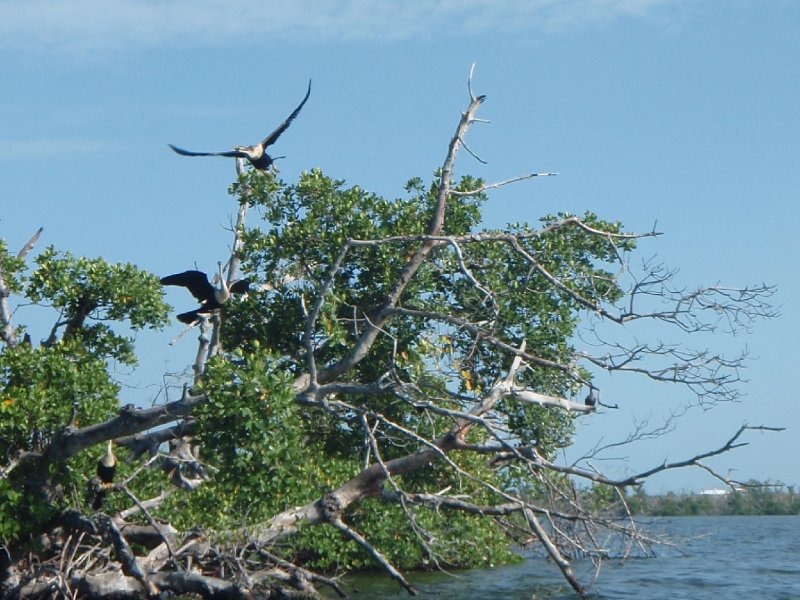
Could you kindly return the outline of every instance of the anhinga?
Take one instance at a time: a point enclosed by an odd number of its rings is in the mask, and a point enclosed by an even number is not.
[[[97,475],[101,483],[101,489],[96,493],[92,507],[95,511],[101,508],[106,494],[106,488],[112,484],[116,468],[116,459],[112,448],[113,442],[109,439],[105,453],[98,462],[97,467]]]
[[[251,146],[235,146],[233,151],[221,152],[193,152],[168,144],[173,151],[184,156],[213,156],[236,157],[246,159],[257,169],[265,171],[273,164],[274,158],[266,154],[266,148],[274,144],[299,113],[310,95],[311,80],[309,80],[307,92],[302,101],[283,123],[259,143]]]
[[[172,285],[186,287],[195,298],[200,301],[201,306],[194,310],[179,314],[175,317],[183,323],[192,324],[198,320],[201,313],[206,314],[211,313],[222,306],[229,298],[231,294],[238,294],[245,293],[249,288],[249,281],[245,279],[236,281],[229,288],[222,274],[222,268],[220,264],[219,272],[220,287],[216,288],[210,283],[207,275],[201,271],[193,270],[188,270],[181,273],[166,276],[160,279],[161,285]]]

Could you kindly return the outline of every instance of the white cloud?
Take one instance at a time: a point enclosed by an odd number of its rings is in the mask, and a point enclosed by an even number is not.
[[[554,30],[611,22],[620,18],[645,16],[659,6],[676,5],[679,0],[406,0],[399,2],[380,0],[299,0],[283,2],[251,0],[113,0],[26,0],[0,0],[0,47],[31,52],[64,51],[81,53],[178,44],[191,47],[264,41],[315,40],[405,39],[456,32],[509,31],[524,29]]]

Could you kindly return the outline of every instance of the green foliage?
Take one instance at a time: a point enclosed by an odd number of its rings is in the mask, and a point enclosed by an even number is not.
[[[227,347],[247,348],[255,341],[281,355],[298,358],[304,351],[304,311],[318,292],[346,241],[394,238],[394,242],[352,246],[335,277],[313,335],[314,343],[325,342],[317,355],[319,364],[331,364],[343,358],[366,323],[365,311],[377,309],[419,243],[408,236],[421,235],[430,222],[438,188],[436,183],[426,188],[417,178],[406,185],[410,197],[389,201],[354,186],[349,188],[316,170],[302,175],[297,185],[284,185],[259,173],[244,178],[231,189],[243,201],[264,211],[265,227],[245,233],[244,267],[276,292],[249,298],[230,311],[225,331]],[[612,274],[601,265],[632,248],[633,242],[592,235],[574,224],[555,225],[569,219],[569,214],[543,217],[544,232],[523,224],[511,225],[507,231],[486,233],[496,237],[496,242],[462,243],[462,258],[448,244],[437,247],[406,290],[402,304],[408,308],[471,322],[491,319],[496,336],[508,340],[528,339],[528,349],[546,360],[568,363],[573,352],[570,341],[586,303],[612,302],[622,296]],[[477,397],[509,368],[507,354],[491,344],[476,345],[468,329],[434,319],[394,319],[370,356],[359,364],[355,377],[375,375],[395,369],[445,395],[454,381],[465,396]],[[507,413],[513,433],[524,443],[535,443],[545,457],[571,442],[572,417],[560,411],[505,401],[499,407]],[[450,197],[445,232],[456,237],[476,233],[483,195]],[[520,374],[518,383],[544,393],[564,395],[575,390],[575,383],[562,372],[535,365]],[[545,272],[532,271],[509,241],[511,235],[522,235],[521,246],[541,264]],[[603,221],[591,213],[582,217],[588,226],[620,233],[621,225]],[[496,292],[490,303],[464,272],[463,265],[479,276],[482,284]],[[466,177],[457,183],[459,191],[478,188],[482,182]],[[368,406],[391,411],[385,398],[363,399]],[[565,290],[551,285],[548,275],[566,282]],[[306,366],[300,359],[286,365],[299,371]],[[342,439],[346,447],[354,440]]]
[[[51,347],[40,346],[35,349],[24,343],[12,348],[6,347],[0,355],[0,380],[2,387],[0,406],[0,437],[8,448],[16,448],[28,451],[41,451],[53,440],[53,435],[66,425],[72,416],[74,425],[83,426],[108,418],[117,406],[118,385],[110,380],[104,362],[84,352],[81,344],[75,340],[66,340]]]
[[[481,515],[458,511],[434,510],[407,505],[407,514],[398,504],[384,502],[379,499],[368,499],[350,507],[343,520],[355,530],[362,532],[389,561],[403,569],[433,568],[437,565],[453,567],[476,567],[517,561],[519,556],[510,551],[509,540],[495,522]],[[326,571],[376,568],[375,562],[361,547],[354,544],[332,527],[306,527],[292,540],[286,552],[287,557]],[[435,463],[415,473],[399,478],[398,482],[407,493],[434,493],[444,488],[477,504],[490,504],[498,499],[473,480],[460,477],[446,465]],[[469,454],[454,454],[449,457],[463,470],[487,481],[497,481],[497,474],[489,469],[483,459]],[[355,469],[359,469],[358,461],[351,460]],[[320,489],[318,495],[327,490]],[[410,515],[414,525],[409,522]]]
[[[2,268],[3,277],[5,284],[8,288],[10,293],[19,293],[22,288],[22,284],[20,274],[25,268],[24,261],[15,256],[9,255],[7,244],[4,239],[0,239],[0,265]]]
[[[4,507],[0,511],[0,540],[12,540],[17,538],[23,532],[23,520],[19,518],[20,510],[22,506],[23,494],[14,484],[6,479],[0,479],[0,506]]]
[[[228,531],[259,523],[288,508],[307,503],[358,474],[369,458],[361,414],[368,413],[384,461],[408,454],[420,444],[374,418],[377,414],[422,438],[435,439],[452,426],[452,418],[419,410],[390,394],[342,394],[341,400],[357,408],[326,411],[299,405],[290,384],[306,368],[307,341],[314,345],[316,363],[321,370],[344,359],[407,267],[432,219],[439,185],[410,179],[404,197],[391,201],[313,170],[291,185],[253,170],[232,186],[231,193],[263,214],[263,226],[243,232],[242,266],[247,276],[270,289],[225,305],[221,344],[228,352],[209,361],[197,390],[207,392],[208,400],[196,409],[197,441],[212,478],[192,493],[174,493],[156,512],[177,527]],[[614,302],[622,295],[607,264],[633,243],[590,234],[565,215],[547,216],[539,228],[517,223],[502,231],[478,232],[484,195],[466,194],[449,198],[442,234],[461,238],[459,244],[438,243],[408,284],[397,305],[423,316],[389,319],[368,355],[347,374],[347,380],[370,383],[387,373],[414,386],[444,409],[460,410],[475,403],[510,366],[507,352],[491,343],[477,343],[467,324],[491,323],[490,334],[514,344],[527,340],[527,351],[549,361],[568,363],[580,314],[598,302]],[[133,330],[164,325],[167,311],[157,278],[132,267],[45,249],[31,274],[2,248],[0,253],[10,290],[60,312],[52,337],[40,346],[6,347],[0,355],[0,436],[6,453],[41,450],[71,419],[76,427],[105,420],[116,411],[118,388],[108,374],[108,360],[134,364],[133,341],[114,330],[113,322],[126,321]],[[502,529],[480,514],[398,506],[375,498],[351,506],[343,518],[400,567],[475,566],[515,560]],[[468,478],[441,461],[400,478],[406,492],[435,493],[446,487],[477,505],[506,500],[478,482],[536,497],[546,492],[540,480],[521,468],[489,469],[485,456],[454,452],[449,458]],[[58,466],[52,476],[63,491],[61,498],[30,499],[19,484],[29,473],[21,467],[0,484],[0,497],[15,513],[0,508],[0,538],[12,539],[60,505],[83,503],[82,483],[93,474],[99,448]],[[564,411],[505,401],[496,405],[514,441],[534,446],[546,458],[571,441],[573,418]],[[325,571],[374,566],[371,558],[332,527],[308,527],[283,548],[286,556]],[[576,387],[563,371],[534,365],[519,372],[517,383],[542,393],[567,395]],[[163,486],[160,473],[148,472],[131,484],[144,497]],[[621,226],[588,214],[581,218],[590,227],[617,233]],[[324,285],[327,291],[314,327],[306,333],[305,318],[314,309]],[[479,188],[482,181],[464,176],[455,187],[462,192]],[[477,427],[469,434],[469,443],[496,443]],[[536,258],[539,271],[520,257],[519,249]],[[597,489],[597,504],[608,501],[606,491]],[[549,485],[570,486],[556,477]],[[474,284],[477,277],[492,297]]]
[[[114,321],[128,320],[133,329],[158,328],[166,324],[166,312],[169,308],[161,298],[161,288],[157,277],[130,264],[111,264],[100,258],[74,257],[70,252],[60,253],[50,246],[36,260],[38,267],[31,275],[27,292],[30,299],[37,302],[47,300],[56,308],[74,311],[76,303],[81,299],[95,303],[99,318]]]
[[[314,416],[305,413],[295,401],[290,389],[287,374],[279,369],[268,353],[261,351],[235,355],[231,361],[217,359],[209,362],[201,387],[209,396],[196,415],[200,428],[198,440],[203,449],[203,460],[215,468],[213,479],[190,496],[179,499],[182,509],[180,521],[186,526],[199,525],[216,529],[234,528],[261,521],[291,506],[308,502],[326,489],[331,489],[358,471],[354,463],[320,460],[323,449],[319,441],[308,437],[305,423]]]
[[[363,467],[363,454],[350,448],[348,452],[318,434],[324,412],[304,409],[295,402],[286,373],[280,370],[274,358],[262,350],[249,353],[235,353],[230,360],[211,360],[202,383],[210,397],[197,414],[204,460],[216,469],[212,480],[191,494],[177,497],[160,510],[185,527],[198,525],[219,531],[256,524],[285,509],[311,501],[357,474]],[[431,547],[439,561],[452,566],[471,566],[511,560],[516,556],[506,550],[507,542],[497,528],[480,516],[420,510],[417,515],[418,523],[432,533]],[[358,504],[344,516],[349,524],[368,535],[372,543],[383,549],[389,559],[404,568],[432,566],[432,557],[424,550],[399,507],[375,501]],[[285,553],[309,566],[328,570],[371,567],[372,559],[333,528],[309,527],[291,541]],[[464,494],[473,494],[476,501],[488,500],[480,486],[459,481],[449,468],[435,465],[403,480],[405,490],[433,492],[447,485],[458,486]],[[461,466],[491,479],[492,473],[474,456],[454,457]]]
[[[295,401],[286,374],[268,353],[261,350],[248,353],[236,353],[227,360],[216,359],[209,363],[202,385],[210,397],[197,414],[204,460],[215,469],[213,479],[189,495],[175,495],[159,511],[179,527],[204,527],[218,532],[257,524],[285,509],[311,501],[357,474],[363,467],[363,453],[351,446],[348,451],[320,434],[325,413],[300,407]],[[416,519],[433,537],[428,543],[433,555],[421,544],[399,507],[375,501],[357,504],[345,516],[346,521],[363,533],[395,563],[404,568],[433,566],[433,558],[452,566],[473,566],[515,560],[501,531],[482,516],[422,510],[416,510]],[[309,566],[329,570],[372,567],[372,559],[333,528],[308,527],[292,540],[284,554]],[[444,465],[433,465],[401,480],[406,491],[434,492],[449,484],[477,502],[491,501],[484,489],[468,480],[462,480]],[[464,469],[490,480],[495,476],[481,457],[469,455],[452,457]],[[352,440],[359,439],[363,448],[363,432],[353,432]]]
[[[366,499],[346,515],[346,522],[358,531],[368,532],[369,540],[393,564],[402,569],[432,569],[438,566],[455,568],[484,567],[519,561],[519,556],[510,551],[508,539],[494,521],[481,516],[455,511],[438,511],[408,508],[421,534],[414,531],[401,507],[396,504],[387,504],[375,499]],[[374,560],[361,547],[354,544],[332,527],[306,527],[292,542],[288,557],[318,569],[329,571],[377,568]]]
[[[169,307],[162,299],[158,278],[137,268],[131,264],[110,264],[101,258],[74,257],[70,252],[61,253],[49,246],[36,260],[38,266],[29,277],[25,293],[35,303],[48,303],[61,312],[60,322],[66,326],[65,336],[75,335],[80,337],[86,350],[99,357],[113,358],[124,364],[136,364],[132,340],[118,335],[105,325],[98,323],[90,327],[83,327],[87,317],[97,321],[128,321],[132,329],[159,328],[166,324]]]
[[[581,497],[584,508],[593,513],[608,511],[618,504],[618,499],[617,492],[613,487],[608,485],[595,483],[589,489],[582,492]]]
[[[127,320],[132,328],[159,327],[165,323],[168,306],[163,302],[157,278],[130,265],[110,264],[101,259],[76,258],[48,247],[36,260],[38,268],[28,275],[21,260],[7,255],[4,241],[0,246],[0,258],[3,262],[4,279],[11,291],[23,295],[31,302],[50,305],[59,311],[49,339],[36,346],[26,342],[3,346],[0,352],[0,456],[9,459],[31,453],[42,453],[65,427],[83,427],[109,419],[117,413],[119,387],[108,371],[108,360],[136,364],[132,340],[116,333],[105,323],[86,323],[87,319],[110,321]],[[100,450],[96,448],[64,462],[52,462],[47,473],[36,472],[35,461],[23,460],[0,485],[0,540],[10,540],[33,531],[59,508],[76,504],[85,508],[86,496],[85,480],[93,476]],[[44,496],[30,482],[47,476],[53,493]],[[63,326],[63,336],[57,336]]]
[[[261,308],[285,318],[260,320],[253,333],[275,345],[279,344],[284,354],[295,355],[301,347],[302,327],[297,327],[302,299],[313,295],[322,283],[346,239],[377,240],[384,237],[422,235],[430,220],[435,197],[435,186],[423,191],[419,186],[412,186],[413,196],[392,202],[357,187],[343,188],[343,182],[332,180],[316,170],[302,175],[297,185],[272,186],[272,179],[257,175],[244,182],[248,190],[247,201],[263,209],[266,226],[261,230],[247,231],[244,242],[244,264],[247,271],[257,274],[278,291],[262,302]],[[355,335],[353,328],[343,321],[346,316],[379,305],[399,275],[417,244],[408,240],[394,244],[377,244],[353,248],[334,282],[335,293],[329,297],[315,333],[328,339],[329,351],[321,355],[321,361],[334,360]],[[448,227],[452,234],[467,233],[480,217],[476,208],[481,199],[465,199],[454,203]],[[415,299],[432,287],[432,267],[416,278],[407,294]],[[417,328],[391,332],[399,334],[406,346],[416,339]],[[476,185],[475,180],[465,179],[461,184],[467,188]],[[227,330],[229,335],[236,336],[236,327]],[[293,285],[284,285],[287,279],[293,280]],[[234,338],[246,343],[247,339]]]
[[[105,362],[85,352],[81,343],[73,337],[49,347],[32,348],[25,343],[12,348],[6,347],[0,354],[0,443],[4,457],[21,452],[42,452],[72,419],[73,426],[83,426],[109,419],[118,407],[118,385],[110,380]],[[24,463],[12,472],[12,477],[0,491],[6,498],[0,519],[0,539],[11,539],[32,529],[35,524],[47,519],[56,507],[66,501],[65,497],[46,498],[21,485],[32,473],[30,464]],[[85,487],[82,476],[92,477],[97,458],[81,457],[74,458],[69,464],[55,464],[49,475],[53,484],[66,492],[73,492],[83,497]]]
[[[296,185],[287,185],[261,173],[245,174],[230,192],[262,212],[265,224],[244,234],[243,265],[249,276],[272,288],[268,294],[254,294],[226,309],[224,347],[240,349],[232,362],[215,364],[204,384],[213,395],[203,414],[204,448],[211,447],[219,479],[196,495],[194,513],[207,515],[209,524],[243,525],[275,512],[317,497],[359,471],[364,461],[364,434],[358,413],[343,412],[336,417],[313,410],[300,411],[278,378],[271,356],[282,356],[281,372],[297,374],[306,369],[304,320],[337,259],[342,259],[312,334],[318,366],[342,360],[367,323],[365,312],[376,309],[399,277],[432,218],[438,187],[413,179],[406,185],[407,197],[389,201],[356,186],[348,187],[316,170],[303,174]],[[621,296],[611,271],[601,266],[632,247],[632,242],[596,236],[570,222],[569,214],[544,217],[542,232],[521,223],[505,231],[488,232],[496,241],[477,243],[462,242],[460,257],[449,244],[437,247],[406,289],[402,306],[470,322],[492,319],[496,336],[512,340],[528,339],[528,350],[550,361],[568,362],[573,350],[569,344],[586,303],[613,302]],[[508,367],[507,356],[491,344],[476,345],[468,330],[434,319],[394,319],[384,326],[385,333],[347,379],[371,381],[390,370],[424,388],[444,408],[460,409],[462,401],[476,400]],[[438,542],[430,549],[445,563],[465,566],[510,559],[505,540],[491,521],[465,514],[419,510],[416,517]],[[404,567],[431,564],[431,559],[399,508],[375,501],[360,504],[345,518],[396,563]],[[497,406],[509,419],[510,429],[521,443],[534,444],[545,457],[571,442],[572,417],[563,411],[504,401]],[[311,566],[329,569],[372,564],[366,554],[331,528],[312,527],[292,541],[292,553]],[[426,438],[448,429],[449,419],[424,415],[390,395],[350,396],[346,401],[380,414]],[[466,484],[447,466],[435,465],[403,477],[406,491],[435,492],[448,484],[458,487],[475,502],[494,502],[479,485]],[[450,197],[445,234],[464,237],[477,232],[483,195]],[[455,456],[452,460],[496,485],[528,490],[533,495],[543,492],[523,470],[487,470],[481,457]],[[575,384],[562,373],[536,366],[520,374],[519,383],[545,393],[567,394]],[[415,447],[389,428],[375,430],[384,460],[405,454]],[[521,233],[521,246],[543,266],[544,272],[532,271],[508,240]],[[464,272],[464,265],[496,294],[489,303]],[[621,227],[588,214],[582,218],[591,227],[619,233]],[[457,183],[458,190],[476,189],[482,182],[466,177]],[[343,258],[339,255],[348,239],[372,243],[352,244]],[[548,276],[566,281],[566,289],[553,288]],[[474,430],[472,442],[482,442],[484,433]]]

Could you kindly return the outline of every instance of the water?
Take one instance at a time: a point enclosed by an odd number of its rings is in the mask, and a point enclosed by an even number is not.
[[[678,544],[678,548],[656,547],[656,558],[630,559],[621,565],[614,561],[605,562],[597,579],[590,589],[593,598],[601,599],[696,600],[730,598],[769,600],[800,600],[800,516],[757,516],[753,517],[689,517],[647,520],[649,530],[667,533]],[[458,600],[574,600],[576,596],[553,564],[542,559],[530,558],[520,565],[458,572],[455,576],[438,573],[412,573],[407,577],[421,592],[416,598]],[[353,599],[411,599],[410,595],[384,575],[362,575],[344,582]],[[581,581],[590,581],[594,569],[588,561],[572,563]]]

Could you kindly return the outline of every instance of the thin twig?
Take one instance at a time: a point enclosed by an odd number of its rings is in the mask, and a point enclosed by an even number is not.
[[[531,173],[526,175],[514,177],[509,179],[494,183],[481,185],[480,187],[472,190],[464,191],[454,190],[450,193],[454,196],[471,196],[479,194],[487,190],[498,188],[517,182],[529,179],[535,177],[555,176],[559,173],[551,172],[544,172],[542,173]]]

